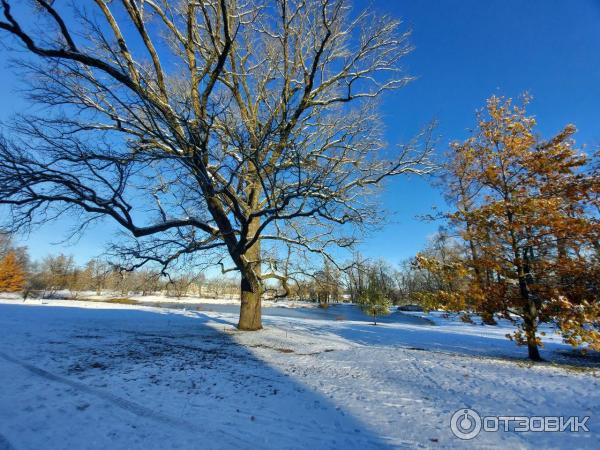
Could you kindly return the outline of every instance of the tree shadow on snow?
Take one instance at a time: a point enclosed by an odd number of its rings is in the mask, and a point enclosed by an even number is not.
[[[173,446],[182,435],[188,435],[183,445],[191,439],[201,448],[388,448],[390,443],[333,402],[262,360],[245,347],[235,342],[230,321],[195,313],[190,317],[181,314],[125,309],[98,309],[12,305],[1,304],[0,309],[0,328],[4,327],[12,343],[20,342],[19,347],[0,342],[0,367],[28,372],[28,390],[37,385],[49,396],[50,386],[57,392],[62,392],[60,402],[65,401],[64,394],[94,399],[130,426],[130,433],[139,433],[145,448],[166,448],[159,431],[166,433]],[[80,443],[78,433],[98,436],[91,449],[120,442],[103,442],[104,436],[110,436],[114,423],[93,421],[78,427],[76,414],[64,418],[70,422],[60,424],[62,410],[51,400],[48,415],[57,416],[35,432],[48,436],[45,448],[51,448]],[[22,431],[17,434],[9,423],[0,424],[0,433],[15,445],[27,439]],[[16,412],[12,422],[22,428],[27,420],[27,414],[21,418]],[[143,430],[159,438],[149,442],[143,440]],[[85,408],[80,414],[87,414],[93,408]]]

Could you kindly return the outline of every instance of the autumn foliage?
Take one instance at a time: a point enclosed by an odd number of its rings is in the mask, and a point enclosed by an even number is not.
[[[15,252],[10,250],[0,261],[0,292],[18,292],[23,289],[25,282],[25,271]]]
[[[546,321],[555,324],[567,342],[573,345],[600,350],[600,333],[598,329],[600,314],[600,257],[598,211],[598,164],[576,147],[572,137],[576,130],[573,125],[568,125],[549,140],[542,140],[535,131],[536,120],[526,114],[527,97],[520,105],[493,96],[478,117],[478,128],[468,140],[452,144],[445,166],[444,189],[455,210],[446,218],[464,241],[464,251],[448,261],[441,261],[418,255],[416,264],[455,284],[454,288],[428,294],[427,301],[452,310],[476,312],[493,322],[494,314],[515,320],[518,330],[509,337],[519,343],[528,345],[530,359],[540,359],[538,325]]]

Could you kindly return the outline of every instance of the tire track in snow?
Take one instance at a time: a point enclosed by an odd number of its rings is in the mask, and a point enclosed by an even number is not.
[[[211,430],[213,434],[220,433],[219,439],[228,445],[225,447],[256,448],[252,440],[256,437],[252,434],[242,437],[240,432],[232,428],[207,430],[183,419],[178,419],[158,413],[151,409],[139,404],[110,393],[52,373],[20,360],[0,351],[0,357],[27,370],[32,373],[44,379],[66,385],[80,391],[93,395],[141,418],[172,426],[190,432],[206,433]],[[248,416],[255,416],[259,419],[264,419],[273,423],[279,420],[282,430],[270,428],[273,437],[279,436],[286,437],[286,426],[293,426],[296,432],[306,433],[317,425],[282,418],[267,411],[256,412],[242,408],[229,408],[224,404],[222,408],[230,410],[228,414],[233,415],[240,412]],[[14,450],[14,447],[3,448],[0,434],[0,450]],[[323,433],[329,432],[329,428],[322,428]],[[318,438],[313,444],[318,445]]]
[[[159,413],[151,409],[130,400],[120,397],[109,392],[103,391],[52,373],[40,368],[12,357],[0,351],[0,357],[7,361],[20,366],[32,373],[44,379],[66,385],[85,393],[92,395],[108,402],[125,411],[133,414],[143,419],[147,419],[187,431],[201,432],[214,431],[221,433],[223,439],[232,435],[233,430],[209,430],[199,427],[195,424],[181,419],[176,419],[164,414]],[[0,450],[11,450],[13,449],[8,441],[0,434]],[[238,445],[242,444],[249,445],[249,443],[237,436],[234,443],[232,439],[229,445]]]

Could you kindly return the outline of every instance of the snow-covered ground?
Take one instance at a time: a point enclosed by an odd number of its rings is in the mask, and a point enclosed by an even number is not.
[[[187,295],[179,297],[173,296],[169,296],[164,293],[156,293],[145,295],[137,293],[122,294],[117,292],[106,291],[99,294],[95,291],[80,291],[59,290],[50,292],[36,292],[37,295],[47,300],[54,299],[77,300],[84,301],[88,300],[99,301],[109,301],[117,299],[125,299],[129,301],[150,304],[191,304],[239,305],[239,297],[228,297],[224,296],[216,297]],[[268,307],[273,306],[291,308],[300,307],[305,308],[318,307],[318,303],[302,301],[274,300],[267,299],[263,301],[263,306]],[[18,293],[13,294],[9,293],[0,293],[0,299],[22,299],[22,295]]]
[[[555,363],[531,365],[523,359],[527,351],[504,338],[508,325],[489,327],[465,324],[433,314],[434,326],[423,320],[395,321],[376,326],[349,320],[316,320],[266,315],[263,331],[252,333],[237,332],[235,314],[77,301],[5,300],[0,301],[0,449],[129,449],[312,448],[600,448],[600,382],[598,370],[565,365],[567,361],[577,362],[558,338],[550,337],[541,355]],[[451,434],[450,419],[455,410],[471,407],[484,416],[563,415],[590,416],[588,433],[549,433],[483,432],[472,441],[461,441]]]

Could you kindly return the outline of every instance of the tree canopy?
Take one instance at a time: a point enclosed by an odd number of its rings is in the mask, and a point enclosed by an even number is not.
[[[279,279],[284,290],[292,272],[290,256],[330,258],[331,248],[350,248],[368,226],[380,220],[375,194],[385,179],[402,174],[430,172],[428,139],[390,148],[383,140],[377,102],[380,95],[403,86],[412,79],[400,70],[400,62],[411,48],[398,20],[377,14],[371,9],[355,12],[345,0],[278,0],[273,2],[221,0],[197,1],[124,0],[75,2],[36,0],[27,4],[2,0],[1,41],[32,56],[14,53],[31,84],[27,94],[32,103],[43,107],[43,113],[16,116],[6,137],[0,141],[0,203],[11,208],[9,223],[15,230],[37,225],[66,213],[80,214],[82,227],[105,216],[119,224],[133,239],[120,242],[115,251],[132,269],[155,263],[165,270],[178,263],[202,257],[241,274],[242,303],[239,328],[251,330],[261,328],[260,299],[266,279]]]

